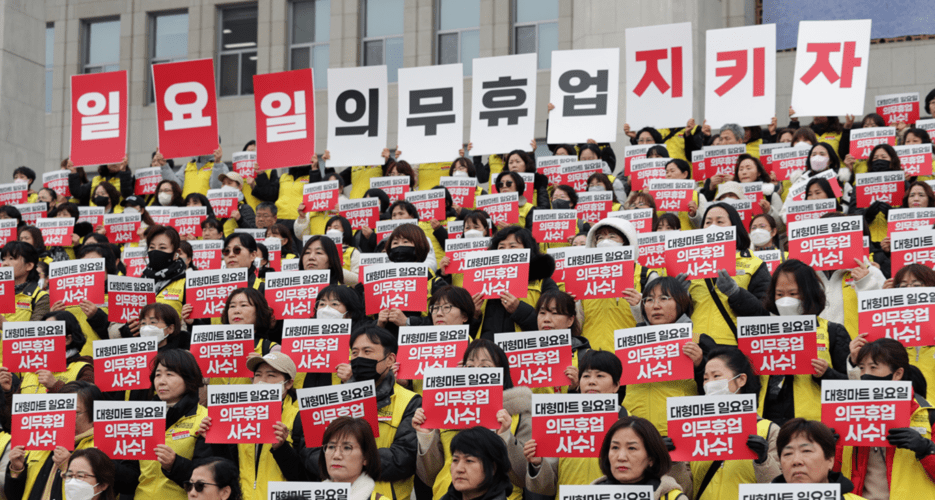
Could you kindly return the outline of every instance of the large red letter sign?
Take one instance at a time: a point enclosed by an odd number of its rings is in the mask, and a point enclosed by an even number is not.
[[[69,158],[77,166],[119,163],[126,154],[127,144],[127,118],[128,114],[127,97],[127,71],[122,71],[104,73],[72,76],[71,89],[71,149]]]
[[[160,152],[167,158],[174,158],[203,155],[213,152],[218,146],[217,108],[213,59],[208,59],[196,60],[152,65],[156,99],[158,124],[157,129]]]
[[[791,104],[798,116],[832,116],[850,114],[862,115],[868,71],[869,46],[871,29],[871,19],[844,21],[801,21],[799,25],[797,50]]]
[[[684,125],[692,115],[693,79],[692,30],[691,23],[674,24],[626,29],[626,54],[627,122],[638,129],[645,126],[666,127]]]
[[[308,164],[315,150],[314,109],[314,89],[312,69],[303,69],[291,71],[254,76],[257,143],[257,166],[264,170],[289,167]]]

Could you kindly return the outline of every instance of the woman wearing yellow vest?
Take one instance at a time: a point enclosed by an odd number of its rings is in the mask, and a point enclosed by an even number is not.
[[[559,290],[551,276],[555,269],[554,257],[540,252],[538,245],[529,230],[516,226],[510,226],[496,232],[491,241],[488,250],[501,250],[530,249],[531,255],[528,280],[528,292],[526,297],[521,299],[507,292],[502,293],[500,299],[483,299],[480,292],[473,296],[476,308],[475,316],[481,320],[480,338],[492,340],[495,334],[517,331],[532,331],[537,329],[537,313],[535,306],[541,294],[551,290]]]
[[[179,254],[181,240],[176,230],[168,226],[154,225],[145,233],[145,240],[148,245],[148,264],[142,273],[142,277],[155,280],[156,302],[163,303],[171,306],[181,315],[184,300],[186,264]]]
[[[661,500],[688,500],[688,496],[683,493],[675,479],[668,475],[672,462],[663,440],[653,425],[648,420],[638,417],[627,416],[622,418],[612,425],[604,437],[599,457],[600,469],[604,475],[591,483],[597,485],[648,485],[653,487],[653,498]]]
[[[624,124],[624,132],[630,139],[632,145],[644,145],[661,144],[665,145],[670,157],[690,161],[692,151],[701,149],[705,137],[702,132],[706,131],[710,135],[710,129],[705,122],[703,126],[696,126],[693,118],[688,120],[687,127],[663,128],[658,130],[651,127],[645,127],[636,132],[632,131],[629,124]]]
[[[341,235],[342,245],[342,266],[344,277],[344,282],[350,285],[355,285],[359,278],[359,264],[361,252],[355,245],[356,241],[354,236],[354,232],[349,221],[344,216],[336,215],[327,220],[327,222],[325,234],[331,237]]]
[[[59,393],[67,383],[75,381],[85,381],[94,384],[94,375],[93,358],[89,356],[82,356],[81,352],[87,341],[75,316],[68,311],[49,312],[43,317],[43,321],[63,321],[65,325],[66,341],[66,369],[61,372],[52,372],[45,369],[22,373],[22,380],[18,393],[25,394]]]
[[[97,305],[86,299],[75,305],[65,306],[63,300],[52,303],[50,307],[50,311],[67,311],[75,317],[86,340],[80,352],[84,356],[93,356],[93,342],[107,337],[109,325],[107,310],[107,297],[105,293],[104,304]],[[103,245],[89,241],[80,248],[77,255],[78,260],[91,259],[104,259],[105,270],[108,275],[117,275],[116,259],[109,245]],[[106,288],[106,282],[100,285]]]
[[[337,418],[330,423],[323,434],[323,443],[324,453],[320,453],[317,463],[317,469],[323,482],[331,482],[350,483],[350,494],[347,500],[382,500],[385,496],[378,492],[376,480],[380,475],[382,470],[381,459],[370,424],[362,419],[343,416]]]
[[[916,181],[908,183],[902,203],[900,207],[907,208],[928,208],[935,207],[935,192],[926,182]],[[888,254],[890,253],[890,236],[888,235],[879,242],[882,250]]]
[[[274,319],[274,314],[263,293],[248,287],[233,290],[227,299],[218,324],[238,326],[254,326],[254,351],[248,354],[249,357],[264,356],[272,352],[281,352],[281,347],[277,341],[281,341],[282,335],[281,323]],[[229,378],[210,378],[209,385],[224,385],[247,384],[251,383],[250,378],[236,377]]]
[[[534,439],[529,439],[524,446],[524,454],[528,463],[525,488],[534,493],[551,497],[557,494],[559,485],[589,484],[603,475],[598,458],[584,458],[570,457],[560,458],[536,456],[537,444]],[[618,394],[620,387],[620,379],[622,375],[622,364],[619,358],[612,352],[597,350],[589,350],[580,356],[577,369],[573,370],[574,380],[569,379],[572,384],[568,389],[583,394]],[[619,411],[619,418],[627,417],[628,411],[622,406]]]
[[[91,498],[100,495],[99,500],[115,500],[120,493],[115,493],[116,471],[115,463],[102,451],[96,448],[90,448],[75,451],[70,457],[67,469],[61,476],[65,484],[65,494],[66,500],[70,500],[75,497],[80,498]]]
[[[759,411],[761,416],[779,424],[783,423],[795,417],[820,418],[820,389],[822,380],[847,379],[847,360],[850,342],[847,332],[841,324],[830,322],[819,316],[816,335],[818,348],[818,357],[810,361],[814,371],[812,375],[774,375],[761,377],[762,387],[759,398]],[[747,291],[740,289],[728,293],[734,310],[745,316],[773,316],[817,315],[826,309],[825,291],[814,270],[799,260],[791,259],[779,265],[774,272],[765,301],[757,299]]]
[[[464,210],[462,214],[464,224],[461,239],[481,238],[490,236],[490,231],[488,217],[485,212],[477,210]],[[451,273],[452,270],[447,269],[451,262],[449,258],[446,256],[439,261],[439,275],[447,281],[452,284],[459,287],[463,285],[464,277],[464,273]]]
[[[328,174],[324,177],[323,182],[334,181],[338,181],[338,198],[334,209],[325,211],[313,211],[305,212],[306,208],[304,203],[300,203],[297,208],[297,217],[291,227],[298,236],[326,234],[328,221],[339,215],[339,207],[341,203],[349,199],[344,195],[345,187],[344,179],[340,174],[332,172]]]
[[[849,214],[855,215],[862,214],[866,223],[870,229],[871,242],[879,242],[887,236],[887,218],[891,205],[882,201],[875,201],[868,207],[862,209],[857,208],[856,200],[850,206]],[[871,152],[868,172],[872,173],[889,172],[898,172],[902,171],[901,161],[893,147],[887,144],[879,144],[873,148]],[[909,181],[910,177],[904,183],[904,192],[908,192]],[[896,200],[897,203],[902,200]]]
[[[532,198],[533,206],[543,208],[549,208],[548,177],[536,171],[535,154],[516,149],[503,156],[503,163],[506,169],[499,172],[491,172],[497,175],[497,181],[499,182],[500,176],[503,172],[534,173],[534,192]],[[533,152],[535,150],[535,140],[531,144]],[[501,192],[498,186],[498,192]]]
[[[855,173],[864,173],[868,172],[869,160],[858,160],[851,154],[850,145],[850,134],[852,129],[886,127],[885,119],[877,113],[870,113],[865,115],[859,126],[854,127],[855,115],[845,115],[845,120],[842,133],[838,147],[838,151],[843,163]],[[902,132],[897,129],[897,141]]]
[[[692,172],[691,171],[692,167],[690,163],[682,159],[676,158],[669,161],[665,166],[666,179],[679,180],[691,179]],[[691,219],[697,215],[698,207],[698,193],[696,190],[692,192],[692,200],[688,202],[688,212],[677,212],[681,225],[681,230],[690,230],[695,228]]]
[[[363,253],[372,253],[377,252],[378,244],[375,228],[370,228],[365,226],[357,230],[354,236],[352,246],[356,247]],[[363,198],[375,198],[379,200],[379,215],[378,220],[383,220],[391,218],[391,214],[388,212],[391,203],[388,195],[379,188],[365,190]],[[404,218],[409,218],[408,215]]]
[[[462,178],[475,178],[478,184],[474,194],[474,198],[488,193],[480,185],[489,179],[489,166],[484,172],[484,168],[479,156],[475,157],[477,163],[473,162],[462,156],[458,156],[451,164],[448,172],[448,176]],[[455,203],[453,207],[459,216],[462,216],[462,209],[473,209],[473,206],[467,207],[463,207]]]
[[[3,246],[0,252],[3,267],[13,267],[13,289],[15,304],[15,312],[0,315],[0,326],[7,321],[39,321],[49,310],[49,297],[39,284],[39,274],[37,267],[39,260],[39,254],[34,246],[18,241],[12,241]]]
[[[511,171],[504,171],[497,175],[495,183],[498,193],[503,193],[516,192],[518,195],[518,221],[515,225],[531,230],[533,218],[533,213],[536,209],[536,206],[525,198],[525,184],[522,178],[518,173]],[[497,224],[497,229],[502,229],[508,226],[504,221]]]
[[[222,220],[224,237],[233,233],[235,229],[241,228],[245,228],[249,229],[256,228],[256,215],[254,209],[245,199],[245,190],[250,188],[244,186],[243,178],[237,172],[228,172],[217,176],[224,187],[235,189],[238,194],[238,198],[235,209],[231,211],[230,218]]]
[[[932,441],[932,426],[935,421],[935,408],[925,399],[926,381],[921,371],[910,363],[904,346],[898,341],[886,337],[852,350],[852,358],[856,359],[857,370],[851,372],[851,378],[855,378],[859,370],[859,379],[866,381],[911,381],[914,394],[911,403],[909,427],[889,429],[886,438],[891,447],[865,447],[839,446],[836,463],[842,474],[854,482],[854,492],[870,499],[889,498],[930,498],[935,496],[935,445]]]
[[[776,440],[777,449],[779,453],[782,475],[774,479],[772,483],[809,484],[820,484],[835,483],[840,484],[841,500],[865,500],[864,498],[853,493],[854,485],[849,479],[839,472],[834,472],[836,437],[831,429],[821,422],[796,417],[782,426]]]
[[[252,356],[247,361],[247,368],[254,372],[252,384],[272,384],[283,387],[283,401],[281,419],[274,426],[277,442],[271,444],[247,443],[210,445],[214,456],[227,458],[239,465],[241,489],[244,495],[243,500],[267,500],[267,486],[270,481],[308,481],[309,477],[301,456],[305,450],[304,434],[293,387],[296,371],[296,365],[290,357],[280,352],[273,352],[261,356]],[[212,425],[212,417],[205,417],[199,426],[199,435],[205,435]]]
[[[115,207],[122,198],[134,194],[135,180],[125,158],[122,163],[101,165],[98,170],[98,174],[89,181],[82,182],[79,174],[74,172],[69,175],[69,188],[72,197],[78,200],[81,205],[102,206],[107,205],[107,200],[98,199],[103,196],[111,196],[97,189],[103,184],[107,184],[113,187],[116,198],[109,203]]]
[[[442,500],[505,500],[514,490],[507,472],[511,467],[504,442],[491,430],[478,426],[463,431],[452,439],[449,448],[452,459],[450,471],[453,480]]]
[[[503,386],[503,408],[496,413],[500,427],[497,433],[505,442],[510,465],[509,478],[513,485],[512,493],[508,496],[510,500],[521,500],[525,483],[525,468],[526,463],[523,453],[523,447],[531,436],[531,392],[529,388],[514,386],[510,375],[509,362],[506,355],[501,348],[489,340],[479,339],[470,343],[462,360],[462,366],[469,368],[500,368],[504,369]],[[461,432],[457,430],[439,429],[424,429],[425,415],[423,408],[419,408],[411,421],[418,437],[418,454],[416,458],[416,470],[419,477],[425,484],[432,486],[434,500],[442,499],[452,483],[451,466],[453,458],[451,450],[452,440]]]

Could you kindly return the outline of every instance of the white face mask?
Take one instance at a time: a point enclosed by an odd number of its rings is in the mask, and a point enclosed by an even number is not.
[[[462,237],[467,239],[474,238],[480,238],[484,236],[483,232],[480,230],[474,229],[470,229],[472,230],[465,230]]]
[[[133,214],[137,214],[141,212],[135,207],[125,207],[124,209],[124,213]]]
[[[93,485],[75,478],[71,478],[66,481],[64,487],[66,500],[90,500],[98,494],[93,491],[97,484]]]
[[[320,319],[344,319],[344,314],[329,306],[326,307],[318,309],[316,313],[316,317]]]
[[[801,300],[791,297],[784,297],[775,301],[776,308],[780,316],[784,316],[801,315]]]
[[[621,242],[608,238],[599,241],[596,245],[597,248],[618,247],[624,246]]]
[[[165,339],[165,330],[154,325],[144,325],[139,328],[140,337],[155,337],[158,343]]]
[[[812,169],[816,172],[821,172],[827,169],[829,165],[830,157],[817,155],[810,157],[810,162]]]
[[[331,229],[326,232],[326,236],[333,240],[338,239],[342,241],[343,243],[343,232],[338,230],[332,229]]]
[[[767,245],[770,241],[771,237],[770,232],[765,229],[757,228],[750,232],[750,236],[752,243],[756,246],[763,246]]]
[[[588,187],[588,191],[591,192],[601,192],[606,191],[605,186],[599,184],[597,185],[593,185]]]
[[[40,289],[44,289],[45,284],[45,280],[41,278],[38,281],[38,288]]]
[[[706,395],[710,396],[734,394],[736,393],[729,390],[729,382],[739,377],[741,375],[738,375],[730,379],[725,379],[713,380],[705,383],[703,387]]]
[[[173,195],[170,193],[159,193],[157,198],[160,204],[164,206],[167,206],[171,204],[173,199]]]
[[[811,144],[805,141],[800,141],[794,145],[794,147],[798,147],[811,146]]]
[[[452,173],[452,177],[469,177],[469,176],[468,172],[461,170],[457,170]]]

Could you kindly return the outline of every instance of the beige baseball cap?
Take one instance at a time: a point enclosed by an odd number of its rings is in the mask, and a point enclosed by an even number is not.
[[[232,181],[236,182],[242,187],[244,184],[242,176],[236,172],[228,172],[218,175],[218,180],[224,182],[222,181],[226,178]]]
[[[246,363],[247,368],[254,372],[263,363],[269,364],[274,369],[285,374],[291,379],[295,379],[297,373],[297,369],[293,360],[287,355],[281,352],[271,352],[261,357],[254,356],[248,359]]]

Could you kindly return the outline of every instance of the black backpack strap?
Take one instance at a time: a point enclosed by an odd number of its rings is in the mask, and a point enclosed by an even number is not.
[[[706,278],[705,281],[709,292],[714,302],[723,318],[736,338],[737,332],[737,326],[731,318],[719,296],[715,288],[714,281],[710,278]]]
[[[684,129],[684,127],[678,127],[673,129],[668,129],[670,130],[668,135],[662,139],[662,144],[664,144],[670,139],[676,135]]]
[[[715,475],[722,465],[724,461],[721,460],[712,462],[710,466],[703,479],[697,494],[696,499],[699,500],[703,497],[703,494],[709,484]]]

